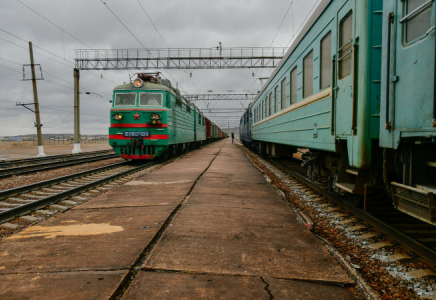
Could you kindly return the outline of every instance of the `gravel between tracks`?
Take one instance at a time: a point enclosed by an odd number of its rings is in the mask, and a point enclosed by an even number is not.
[[[419,260],[415,259],[404,262],[392,262],[388,261],[388,255],[407,252],[391,241],[394,245],[389,249],[372,250],[368,247],[372,240],[364,240],[359,238],[357,232],[351,232],[346,229],[354,225],[346,225],[339,223],[345,219],[338,217],[338,211],[327,211],[331,206],[326,206],[327,201],[310,201],[314,196],[308,195],[308,191],[298,186],[296,181],[261,158],[243,149],[252,161],[269,179],[271,183],[284,193],[288,202],[295,208],[310,219],[313,232],[325,239],[340,252],[343,256],[378,294],[381,299],[436,299],[436,279],[427,277],[419,279],[413,279],[406,273],[419,269],[430,269],[430,267]],[[378,235],[378,241],[389,241],[375,229],[370,227],[364,231]],[[408,253],[412,258],[414,254]]]

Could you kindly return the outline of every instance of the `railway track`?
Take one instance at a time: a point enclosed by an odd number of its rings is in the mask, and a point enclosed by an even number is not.
[[[29,159],[6,161],[0,163],[0,179],[18,175],[21,175],[50,170],[53,169],[60,168],[103,160],[109,159],[118,157],[112,150],[106,151],[89,152],[76,155],[60,155],[48,157]]]
[[[351,213],[356,217],[373,227],[382,232],[391,239],[396,241],[404,247],[416,253],[423,260],[432,266],[436,266],[436,227],[411,217],[399,211],[395,210],[390,201],[387,199],[378,200],[377,203],[368,203],[367,211],[349,204],[342,196],[323,190],[304,175],[301,167],[296,162],[290,165],[289,160],[286,163],[282,160],[267,159],[267,161],[296,179],[308,186],[319,194],[326,198],[343,209]],[[381,201],[383,205],[377,205]]]
[[[371,203],[371,199],[367,204],[367,211],[348,203],[344,197],[321,188],[312,181],[306,177],[306,172],[304,168],[300,166],[301,161],[296,159],[295,161],[287,159],[274,159],[261,157],[266,161],[294,179],[314,192],[313,195],[322,195],[318,199],[323,198],[339,207],[344,211],[352,214],[345,222],[352,220],[350,223],[356,226],[362,226],[368,229],[372,227],[381,232],[389,239],[394,241],[404,248],[414,252],[423,261],[433,267],[436,267],[436,227],[409,216],[393,208],[392,201],[386,198],[374,200],[378,202]],[[244,147],[243,149],[253,155],[258,155]],[[321,204],[322,207],[328,204]],[[340,215],[342,213],[336,212]]]
[[[75,206],[75,202],[67,199],[109,183],[119,179],[144,170],[158,164],[158,162],[153,162],[141,165],[135,165],[128,162],[122,162],[107,166],[65,176],[11,189],[0,192],[0,224],[4,223],[17,217],[25,215],[33,212],[43,215],[51,215],[53,210],[66,210],[69,204]],[[39,210],[47,206],[50,210]],[[14,230],[13,224],[9,224],[10,228]]]

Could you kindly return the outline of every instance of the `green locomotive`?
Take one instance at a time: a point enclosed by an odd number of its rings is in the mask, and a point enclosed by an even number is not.
[[[125,159],[138,160],[152,159],[185,151],[216,139],[224,137],[224,133],[219,128],[208,136],[206,136],[206,119],[194,105],[181,96],[179,91],[172,86],[169,80],[163,79],[157,73],[138,73],[136,79],[132,82],[115,87],[113,95],[113,103],[111,111],[111,122],[109,130],[109,143],[113,148],[117,155]]]

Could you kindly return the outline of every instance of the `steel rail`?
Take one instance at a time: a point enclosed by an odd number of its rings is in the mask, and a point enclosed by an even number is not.
[[[304,176],[293,171],[289,168],[278,163],[270,159],[266,159],[267,161],[296,179],[303,182],[311,188],[324,196],[339,206],[355,215],[364,221],[399,243],[406,248],[416,253],[424,261],[430,265],[436,266],[436,251],[430,248],[399,230],[393,227],[379,219],[364,211],[347,203],[341,198],[331,194],[322,189],[313,182]]]
[[[0,191],[0,200],[19,194],[30,192],[35,190],[44,188],[52,185],[57,184],[64,182],[82,177],[87,176],[119,167],[123,165],[127,165],[127,162],[123,162],[117,163],[111,165],[93,169],[64,176],[43,181],[10,189],[2,191]]]
[[[129,175],[150,167],[158,163],[159,162],[152,162],[147,164],[103,178],[59,193],[25,204],[10,209],[2,212],[0,212],[0,224],[10,220],[38,209],[84,192],[88,190]],[[129,164],[125,162],[121,162],[113,165],[78,173],[69,175],[63,177],[42,182],[4,191],[0,193],[0,199],[3,199],[9,196],[31,191],[53,185],[94,174],[110,170],[122,166]]]
[[[114,152],[109,154],[102,155],[96,156],[88,156],[77,158],[59,161],[42,163],[43,164],[35,164],[16,167],[0,170],[0,179],[10,177],[16,175],[22,175],[27,174],[59,168],[76,165],[98,161],[107,159],[116,158],[117,156]]]
[[[63,160],[74,159],[78,157],[86,157],[94,155],[99,154],[110,152],[114,152],[111,150],[99,150],[101,151],[84,152],[77,154],[55,155],[43,157],[33,158],[24,159],[4,160],[0,161],[0,168],[4,168],[3,169],[7,168],[12,165],[29,164],[35,164],[46,161],[59,160]]]

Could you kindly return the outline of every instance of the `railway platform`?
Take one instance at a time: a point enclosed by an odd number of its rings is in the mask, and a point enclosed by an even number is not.
[[[272,299],[354,299],[354,282],[318,240],[310,233],[271,185],[267,183],[262,174],[230,139],[225,139],[188,154],[182,158],[106,192],[85,203],[0,241],[0,299]]]

